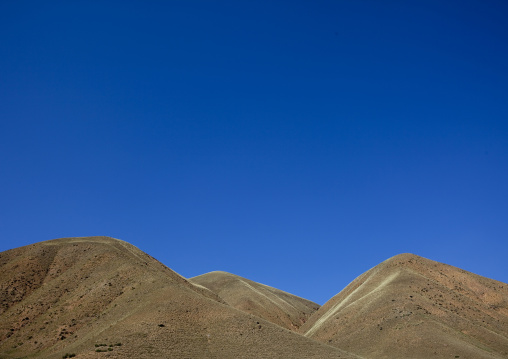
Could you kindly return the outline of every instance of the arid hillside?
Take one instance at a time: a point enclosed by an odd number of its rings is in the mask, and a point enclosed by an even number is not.
[[[187,280],[137,248],[123,241],[106,237],[56,239],[10,250],[0,253],[0,359],[29,358],[265,358],[360,358],[368,359],[396,358],[454,358],[495,359],[508,358],[508,285],[447,265],[410,254],[402,254],[389,259],[361,275],[317,311],[318,305],[285,292],[224,272],[212,272]]]
[[[508,285],[444,264],[410,254],[402,254],[389,259],[361,275],[317,311],[301,328],[301,332],[308,337],[353,352],[366,358],[486,358],[508,358]]]
[[[358,358],[335,347],[312,340],[262,319],[231,307],[210,290],[193,284],[130,244],[107,237],[61,239],[38,243],[0,253],[0,358],[130,358]]]
[[[192,283],[200,285],[209,289],[231,306],[246,312],[260,317],[288,329],[296,330],[319,308],[318,304],[272,287],[255,282],[227,272],[216,271],[205,274],[189,279]]]

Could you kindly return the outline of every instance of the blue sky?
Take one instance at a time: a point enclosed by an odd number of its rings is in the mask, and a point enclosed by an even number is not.
[[[172,1],[168,2],[116,1],[1,1],[0,15],[0,251],[58,237],[105,235],[129,241],[187,278],[214,270],[224,270],[276,287],[323,304],[357,276],[395,254],[410,252],[508,283],[508,34],[506,1]]]

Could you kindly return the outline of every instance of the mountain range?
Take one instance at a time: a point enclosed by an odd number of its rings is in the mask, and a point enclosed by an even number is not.
[[[80,237],[51,240],[0,252],[0,359],[29,358],[355,358],[508,358],[508,284],[480,276],[461,269],[411,254],[396,255],[362,274],[322,306],[291,294],[226,272],[210,272],[188,280],[129,243],[108,237]]]

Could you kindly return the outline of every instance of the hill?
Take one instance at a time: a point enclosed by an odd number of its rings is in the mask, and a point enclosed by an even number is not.
[[[444,264],[410,254],[402,254],[387,260],[361,275],[319,309],[300,329],[306,336],[358,354],[366,358],[508,358],[508,285]]]
[[[296,330],[319,308],[318,304],[272,287],[255,282],[227,272],[216,271],[208,273],[189,279],[193,283],[206,287],[216,294],[229,305],[238,309],[265,319],[282,327],[292,330]]]
[[[85,238],[68,238],[42,242],[0,253],[0,358],[62,358],[72,354],[77,358],[330,358],[356,358],[338,348],[323,344],[231,307],[210,290],[195,285],[130,244],[107,237],[89,237]]]

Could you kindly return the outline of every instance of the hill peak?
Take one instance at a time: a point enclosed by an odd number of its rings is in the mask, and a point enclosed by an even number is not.
[[[107,236],[85,236],[83,237],[66,237],[54,239],[47,241],[41,243],[48,244],[54,244],[75,243],[87,243],[85,242],[94,243],[127,243],[125,241],[111,237]]]
[[[209,276],[219,276],[217,275],[224,276],[229,276],[238,277],[238,276],[229,272],[217,270],[218,271],[213,271],[202,274],[196,277]]]
[[[401,253],[387,259],[374,268],[385,267],[387,266],[392,267],[407,267],[422,266],[420,265],[426,266],[438,264],[439,263],[434,261],[418,255],[411,253]]]
[[[412,253],[401,253],[391,257],[384,261],[385,262],[406,262],[412,260],[426,259],[422,257]]]

